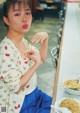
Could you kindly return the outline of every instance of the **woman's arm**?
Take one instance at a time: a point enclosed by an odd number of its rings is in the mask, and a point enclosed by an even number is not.
[[[41,59],[44,63],[45,62],[47,54],[48,44],[48,37],[46,37],[46,38],[41,45],[40,52]]]
[[[36,36],[35,34],[31,40],[33,43],[39,43],[40,41],[41,45],[40,52],[41,59],[44,63],[45,62],[47,54],[48,44],[48,34],[45,32],[40,32],[36,34]]]
[[[19,93],[22,88],[23,88],[33,75],[35,71],[36,71],[39,66],[41,61],[40,56],[38,52],[31,51],[26,54],[26,56],[32,60],[34,61],[34,65],[20,78],[20,87],[19,90],[15,93]]]
[[[25,74],[26,75],[23,75],[20,79],[20,87],[18,91],[15,93],[19,93],[26,84],[30,79],[31,78],[38,67],[36,64],[30,68]]]

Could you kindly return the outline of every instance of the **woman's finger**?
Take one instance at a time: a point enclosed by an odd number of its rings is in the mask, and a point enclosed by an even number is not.
[[[37,40],[35,40],[35,43],[37,43],[41,41],[41,37],[37,38]]]
[[[31,40],[33,42],[37,42],[35,41],[42,37],[40,34],[38,34],[34,36]]]
[[[37,60],[35,56],[33,55],[27,55],[27,59],[28,58],[33,61],[36,62]]]
[[[34,53],[34,51],[29,51],[24,54],[25,56],[29,55],[33,55]]]

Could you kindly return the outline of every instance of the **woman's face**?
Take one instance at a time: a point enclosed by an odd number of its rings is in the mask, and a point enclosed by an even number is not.
[[[7,25],[8,25],[9,31],[12,31],[17,32],[23,34],[29,30],[31,25],[32,19],[31,11],[27,3],[25,6],[23,3],[19,4],[20,3],[16,3],[13,9],[13,6],[10,7],[8,14],[8,18],[4,17],[4,20]]]

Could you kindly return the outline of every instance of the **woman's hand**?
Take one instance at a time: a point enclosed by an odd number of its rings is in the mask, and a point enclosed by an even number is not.
[[[27,57],[35,63],[35,65],[39,67],[39,66],[41,62],[41,58],[39,53],[35,51],[29,51],[26,53],[26,57]]]
[[[38,32],[40,33],[36,33],[31,40],[32,43],[39,43],[40,41],[41,45],[42,45],[46,39],[47,41],[48,39],[48,34],[45,32]]]

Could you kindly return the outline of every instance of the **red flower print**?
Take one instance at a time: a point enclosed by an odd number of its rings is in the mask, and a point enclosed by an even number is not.
[[[5,56],[10,56],[10,54],[6,53]]]
[[[4,47],[6,51],[8,48],[7,46]]]
[[[19,106],[15,106],[15,110],[16,109],[20,108],[20,104],[17,105]]]
[[[23,62],[26,64],[28,64],[28,61]]]
[[[26,88],[29,88],[30,86],[31,85],[27,85]]]
[[[20,108],[20,104],[18,104],[18,108]]]
[[[0,79],[3,79],[3,76],[0,76]]]

